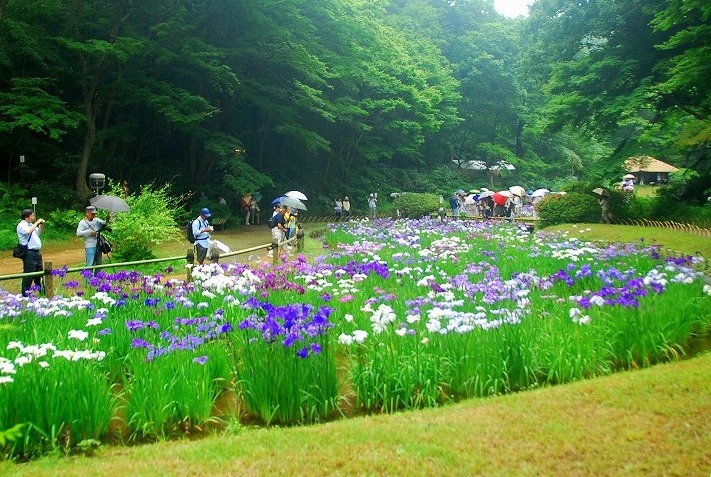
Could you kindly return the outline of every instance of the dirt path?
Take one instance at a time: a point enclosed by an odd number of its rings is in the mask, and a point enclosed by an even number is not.
[[[271,234],[269,228],[265,225],[257,225],[255,226],[244,226],[236,230],[217,231],[213,233],[213,238],[222,242],[229,246],[232,251],[242,250],[271,243]],[[45,262],[51,262],[54,268],[60,268],[65,265],[72,267],[82,266],[84,262],[84,252],[82,240],[76,239],[61,244],[43,243],[43,258]],[[22,273],[22,262],[12,257],[10,251],[1,251],[0,256],[0,275]],[[155,254],[159,257],[181,256],[186,253],[190,245],[187,241],[163,244]],[[224,259],[228,262],[248,262],[266,260],[268,250],[264,249],[244,255],[240,255]],[[1,281],[0,288],[5,288]]]

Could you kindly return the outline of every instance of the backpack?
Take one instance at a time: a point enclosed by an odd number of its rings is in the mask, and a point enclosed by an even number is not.
[[[110,254],[112,251],[112,245],[108,239],[103,235],[99,234],[97,238],[97,246],[99,250],[102,254]]]
[[[269,228],[272,228],[276,227],[276,216],[272,216],[267,220],[267,224]]]
[[[196,238],[193,232],[193,224],[194,220],[191,220],[186,226],[186,230],[185,230],[187,241],[188,239],[189,243],[194,244],[196,240]]]

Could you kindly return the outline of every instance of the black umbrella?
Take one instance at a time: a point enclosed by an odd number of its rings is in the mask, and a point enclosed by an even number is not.
[[[124,199],[116,196],[104,195],[99,195],[90,199],[90,203],[94,206],[112,212],[129,212],[130,208]]]

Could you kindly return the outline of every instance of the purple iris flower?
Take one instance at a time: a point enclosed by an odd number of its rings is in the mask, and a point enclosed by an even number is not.
[[[193,359],[193,362],[201,365],[204,366],[208,359],[208,356],[204,355],[204,356],[197,357]]]

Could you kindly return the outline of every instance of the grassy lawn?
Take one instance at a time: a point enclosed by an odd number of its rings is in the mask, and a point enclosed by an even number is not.
[[[104,447],[95,456],[49,457],[25,464],[0,463],[0,476],[129,475],[161,476],[170,475],[375,475],[614,476],[649,476],[653,475],[710,476],[711,468],[711,351],[693,358],[597,379],[485,399],[476,399],[436,409],[349,419],[311,426],[284,428],[256,428],[228,424],[226,432],[198,439],[155,443],[132,447]],[[708,239],[665,229],[592,224],[553,227],[585,240],[630,241],[643,240],[685,253],[711,257],[711,244]],[[306,239],[309,254],[319,254],[318,240]]]
[[[560,231],[587,241],[622,242],[628,243],[642,241],[651,244],[662,245],[664,253],[676,255],[701,255],[707,262],[705,266],[707,273],[711,267],[711,241],[706,237],[665,228],[616,225],[612,226],[601,224],[576,224],[555,226],[545,229],[546,232]]]
[[[658,186],[645,185],[641,185],[637,184],[635,187],[635,192],[638,196],[643,197],[650,197],[655,196],[658,189]]]
[[[22,465],[0,464],[0,475],[32,476],[111,475],[173,476],[182,475],[298,475],[306,472],[310,475],[499,475],[522,476],[555,475],[559,476],[652,475],[708,476],[711,469],[711,391],[711,352],[695,358],[593,380],[494,398],[469,401],[441,408],[393,415],[364,417],[305,427],[283,428],[235,428],[230,432],[201,439],[165,442],[134,447],[105,448],[93,457],[48,458]]]

